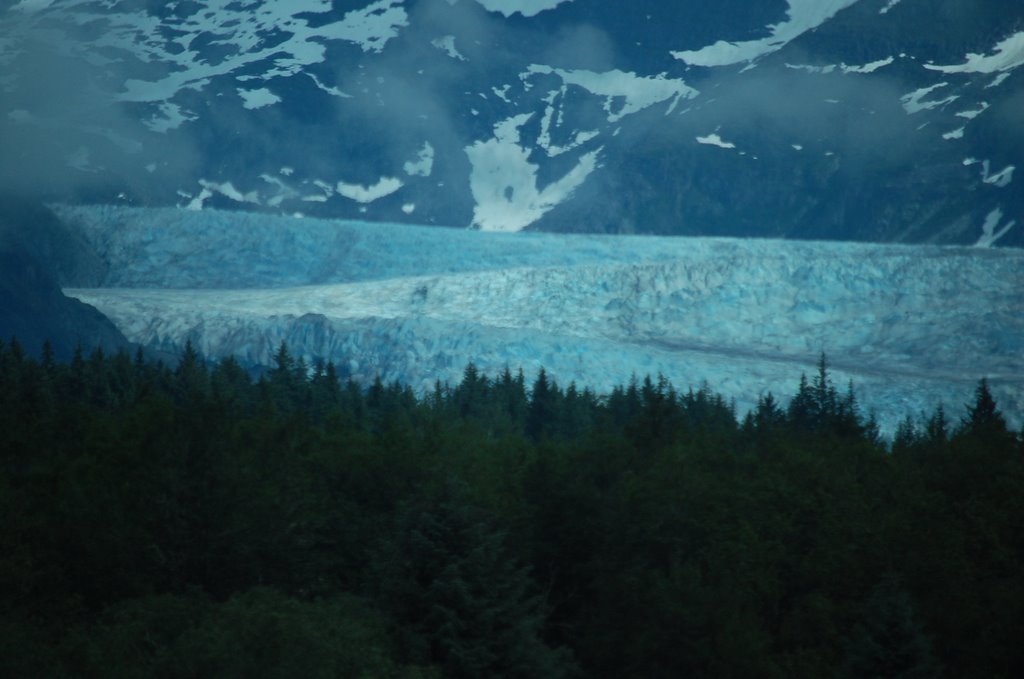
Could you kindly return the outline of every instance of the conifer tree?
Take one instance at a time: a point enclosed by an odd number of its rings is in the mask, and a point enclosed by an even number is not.
[[[898,425],[893,437],[892,448],[893,455],[899,455],[908,453],[914,450],[919,442],[920,438],[913,421],[909,413]]]
[[[931,447],[944,446],[948,440],[949,435],[947,418],[945,414],[944,406],[940,403],[935,412],[928,420],[925,426],[925,438]]]
[[[817,402],[807,379],[806,374],[802,373],[796,395],[791,400],[787,410],[787,416],[790,424],[798,429],[808,431],[814,429],[818,421],[818,415]]]
[[[827,426],[832,423],[837,413],[838,395],[829,373],[826,355],[823,351],[819,356],[818,369],[812,385],[812,392],[816,408],[819,426]]]
[[[549,382],[545,369],[541,368],[534,383],[531,395],[526,426],[528,435],[535,440],[539,440],[546,434],[550,434],[556,415],[557,386]]]
[[[989,388],[987,378],[982,378],[975,390],[975,399],[973,404],[968,405],[968,411],[962,422],[962,430],[966,433],[977,435],[998,435],[1007,433],[1007,425],[1005,419],[999,410]]]
[[[378,598],[404,628],[402,641],[411,662],[435,664],[444,668],[446,676],[467,679],[491,677],[560,677],[572,674],[573,663],[566,651],[549,647],[542,638],[547,611],[527,570],[515,562],[504,546],[504,535],[490,527],[480,512],[462,500],[447,496],[432,506],[410,505],[400,511],[395,537],[380,546],[374,565]]]
[[[753,417],[753,424],[760,430],[766,431],[774,429],[783,424],[785,420],[785,415],[771,391],[759,398]]]
[[[933,654],[931,643],[919,623],[910,597],[893,576],[889,574],[872,591],[863,608],[861,619],[848,642],[846,666],[848,676],[892,679],[937,679],[941,674],[941,669]]]

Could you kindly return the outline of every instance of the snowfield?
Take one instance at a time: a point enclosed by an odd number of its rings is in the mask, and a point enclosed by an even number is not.
[[[702,380],[736,402],[741,414],[768,390],[788,398],[803,372],[811,372],[821,350],[828,354],[841,389],[852,378],[864,408],[877,410],[887,431],[907,414],[917,415],[941,402],[958,414],[981,376],[988,376],[1004,413],[1020,427],[1024,401],[1024,250],[756,240],[508,234],[205,211],[64,207],[57,210],[67,224],[82,231],[110,266],[103,287],[65,292],[102,310],[134,342],[175,351],[189,339],[210,357],[234,356],[265,366],[282,339],[308,361],[332,360],[357,380],[396,379],[426,391],[438,380],[456,382],[471,359],[486,373],[521,368],[530,376],[543,365],[561,385],[574,381],[602,392],[633,376],[664,374],[680,387],[699,386]]]
[[[673,51],[672,56],[690,65],[710,67],[726,66],[744,62],[750,62],[780,49],[807,31],[812,30],[833,17],[838,12],[856,3],[859,0],[788,0],[788,20],[766,28],[771,31],[771,35],[761,39],[742,42],[720,41],[698,50]]]

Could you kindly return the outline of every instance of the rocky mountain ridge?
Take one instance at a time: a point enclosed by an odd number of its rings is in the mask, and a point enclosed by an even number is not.
[[[10,150],[1,168],[7,185],[54,200],[223,208],[499,230],[714,235],[1021,246],[1024,242],[1024,194],[1014,176],[1024,157],[1024,7],[1012,0],[771,0],[694,3],[564,1],[418,0],[171,3],[22,0],[4,11],[0,32],[0,61],[5,71],[0,132]]]

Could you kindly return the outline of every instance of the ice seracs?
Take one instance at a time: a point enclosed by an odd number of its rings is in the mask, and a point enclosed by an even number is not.
[[[397,225],[286,219],[208,211],[202,213],[101,207],[61,210],[68,226],[79,229],[109,265],[108,284],[130,287],[67,291],[105,312],[130,339],[168,351],[178,351],[187,338],[214,358],[232,354],[267,365],[280,341],[288,341],[297,356],[335,360],[359,380],[396,379],[427,390],[436,379],[456,381],[470,359],[486,373],[521,366],[530,373],[543,365],[555,379],[605,390],[634,374],[664,374],[682,388],[705,379],[746,408],[765,390],[792,392],[801,371],[810,371],[821,350],[828,351],[839,380],[854,379],[863,407],[880,411],[891,428],[904,415],[967,399],[979,375],[988,375],[1007,414],[1024,414],[1024,250],[727,239],[496,234]],[[996,209],[986,218],[978,246],[990,246],[1015,225]],[[219,257],[221,242],[232,243],[232,258]]]

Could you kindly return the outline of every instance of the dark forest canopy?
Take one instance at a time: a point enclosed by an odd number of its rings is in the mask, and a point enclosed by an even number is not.
[[[0,675],[110,677],[288,676],[323,677],[1024,677],[1024,450],[1019,433],[1010,432],[984,380],[961,413],[938,409],[923,422],[905,421],[891,443],[881,440],[852,395],[833,386],[825,362],[786,404],[769,394],[742,420],[710,387],[680,393],[665,379],[634,380],[604,398],[541,374],[531,383],[510,371],[491,379],[468,365],[461,383],[418,398],[403,385],[340,383],[331,364],[305,365],[282,346],[274,368],[256,381],[231,358],[211,366],[189,348],[174,368],[125,354],[76,354],[68,364],[28,357],[16,343],[2,343],[0,358]]]

